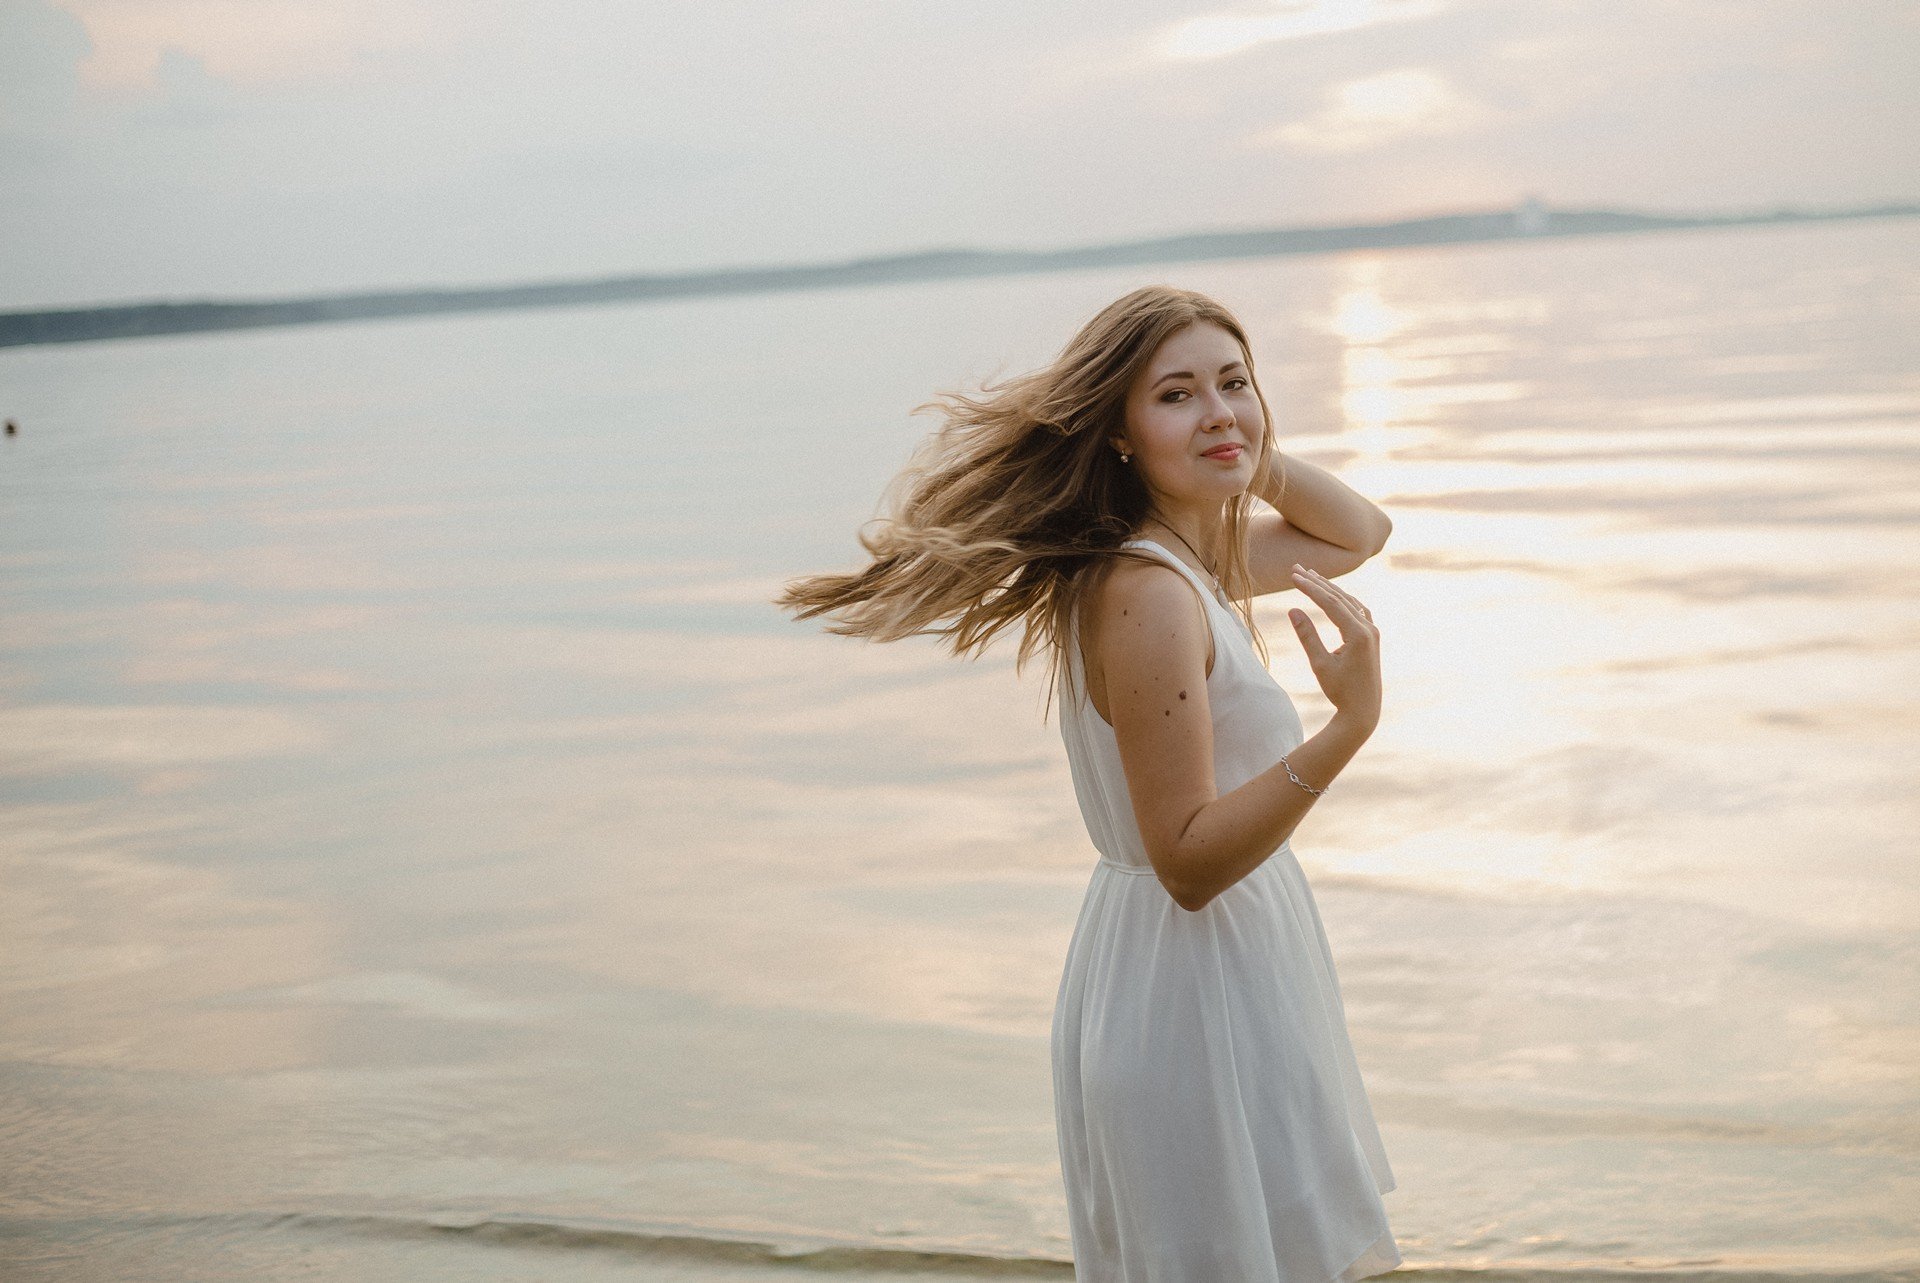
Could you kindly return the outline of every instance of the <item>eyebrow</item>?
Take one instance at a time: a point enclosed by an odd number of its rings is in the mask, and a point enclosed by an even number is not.
[[[1190,371],[1178,371],[1163,375],[1153,383],[1150,387],[1158,387],[1160,383],[1173,379],[1182,379],[1191,380],[1196,376]],[[1244,366],[1244,361],[1234,360],[1220,367],[1219,373],[1224,374],[1233,369]]]

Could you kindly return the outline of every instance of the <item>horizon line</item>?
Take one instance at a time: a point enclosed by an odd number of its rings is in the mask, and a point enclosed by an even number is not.
[[[1362,223],[1318,224],[1196,232],[1052,250],[939,248],[811,263],[574,278],[508,285],[403,288],[263,298],[197,298],[0,312],[0,348],[436,314],[783,292],[1006,275],[1025,275],[1160,263],[1215,261],[1502,241],[1788,223],[1920,216],[1920,202],[1808,209],[1782,205],[1766,210],[1690,213],[1654,213],[1604,208],[1560,209],[1529,195],[1509,207]]]

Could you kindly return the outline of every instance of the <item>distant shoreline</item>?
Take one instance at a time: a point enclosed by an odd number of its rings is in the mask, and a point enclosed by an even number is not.
[[[0,312],[0,347],[97,341],[173,334],[464,312],[775,292],[1094,269],[1119,266],[1207,261],[1376,249],[1788,223],[1920,216],[1920,204],[1894,204],[1823,211],[1783,209],[1759,213],[1668,215],[1605,210],[1559,210],[1529,199],[1512,208],[1382,223],[1203,233],[1074,249],[1027,251],[942,250],[820,264],[745,268],[676,274],[635,275],[495,287],[368,292],[274,300],[198,300],[140,303],[71,309]]]

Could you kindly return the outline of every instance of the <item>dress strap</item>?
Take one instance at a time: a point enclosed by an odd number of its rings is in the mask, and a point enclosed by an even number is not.
[[[1203,581],[1189,565],[1163,545],[1153,540],[1141,538],[1127,541],[1123,546],[1152,549],[1157,552],[1192,583],[1204,598],[1213,600],[1216,604],[1220,604],[1219,590]]]

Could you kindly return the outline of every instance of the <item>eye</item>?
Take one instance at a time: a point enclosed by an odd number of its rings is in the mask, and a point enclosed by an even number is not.
[[[1248,386],[1248,382],[1244,377],[1236,376],[1227,381],[1224,387],[1229,390],[1239,390]]]
[[[1176,399],[1183,399],[1190,395],[1186,390],[1177,388],[1170,390],[1161,396],[1162,403],[1176,403]]]

